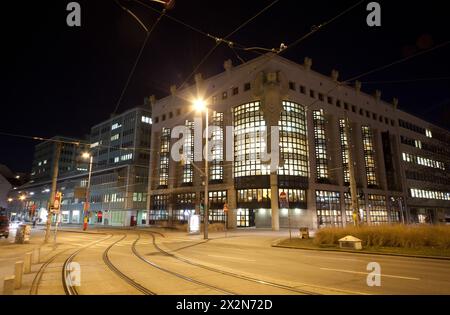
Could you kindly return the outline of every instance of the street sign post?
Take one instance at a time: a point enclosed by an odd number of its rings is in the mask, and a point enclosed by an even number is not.
[[[55,198],[53,204],[52,210],[53,212],[56,216],[55,228],[54,235],[54,241],[56,244],[56,238],[58,226],[58,224],[60,220],[60,211],[62,199],[62,194],[61,192],[57,192],[55,195]]]
[[[289,203],[288,198],[286,192],[282,191],[281,193],[280,191],[279,199],[280,207],[283,208],[287,209],[288,213],[288,223],[290,239],[292,239],[291,232],[291,223],[290,216]]]
[[[223,209],[225,217],[225,226],[224,224],[225,232],[225,237],[227,237],[227,227],[228,215],[229,207],[228,209],[228,205],[226,202],[223,207]]]

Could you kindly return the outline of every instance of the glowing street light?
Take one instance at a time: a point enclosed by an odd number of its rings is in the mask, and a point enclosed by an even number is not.
[[[13,198],[8,198],[7,201],[11,203],[13,200]]]
[[[25,195],[21,195],[19,198],[19,200],[23,201],[27,198],[26,197]]]

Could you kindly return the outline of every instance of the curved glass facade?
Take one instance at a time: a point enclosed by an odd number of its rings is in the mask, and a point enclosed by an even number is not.
[[[266,151],[266,142],[263,136],[266,131],[266,125],[260,106],[260,102],[256,101],[236,106],[233,110],[234,132],[234,169],[233,173],[235,178],[259,175],[270,175],[270,165],[265,165],[261,163],[261,152]]]
[[[308,177],[308,165],[307,142],[305,107],[299,104],[287,101],[282,101],[283,111],[281,115],[279,123],[280,129],[280,159],[282,162],[282,166],[278,170],[278,175],[284,175]]]

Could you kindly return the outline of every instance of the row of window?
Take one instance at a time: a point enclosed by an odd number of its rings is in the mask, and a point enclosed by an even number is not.
[[[316,206],[319,226],[340,226],[342,223],[340,193],[335,191],[326,191],[316,190]],[[367,194],[368,203],[367,208],[365,203],[364,194],[360,194],[358,197],[358,213],[356,214],[359,218],[359,222],[366,222],[370,221],[371,224],[382,224],[390,222],[386,204],[386,197],[383,195]],[[354,222],[354,216],[353,211],[351,208],[351,197],[350,193],[344,193],[345,216],[347,224]],[[396,213],[391,216],[391,222],[398,222],[400,217],[396,208],[391,211]],[[366,210],[370,216],[368,219]]]
[[[395,126],[395,121],[386,117],[384,117],[375,113],[371,113],[370,111],[360,108],[358,113],[362,116],[366,116],[367,118],[371,118],[376,121],[377,120],[382,123],[383,121],[387,125],[391,124],[391,126]],[[354,114],[358,111],[356,106],[335,98],[331,96],[326,96],[326,102],[331,105],[334,105],[339,108],[343,107],[346,110],[351,110]],[[309,90],[309,95],[311,98],[320,100],[321,102],[325,102],[325,95],[312,89]],[[299,84],[299,92],[306,95],[307,94],[306,90],[307,90],[305,86]],[[289,81],[289,88],[295,91],[297,90],[295,82]]]
[[[431,138],[433,137],[432,132],[428,129],[421,127],[409,122],[399,119],[399,126],[405,129],[407,129],[426,136],[427,137]]]
[[[362,126],[362,133],[363,147],[365,163],[367,182],[368,187],[373,186],[377,186],[378,184],[376,173],[375,162],[375,158],[374,141],[372,129],[368,126]]]
[[[195,204],[197,204],[196,193],[194,192],[190,192],[188,193],[181,193],[175,195],[175,203],[178,209],[186,209],[195,208]],[[221,209],[227,201],[227,190],[222,190],[224,191],[218,190],[220,191],[208,191],[208,197],[209,207],[216,208],[219,206]],[[153,195],[151,198],[151,209],[159,210],[166,209],[168,205],[169,199],[169,195],[165,194],[163,195]],[[200,202],[204,203],[203,202],[204,197],[204,193],[201,191],[200,198]]]
[[[432,168],[437,168],[443,170],[445,170],[445,163],[427,158],[426,158],[412,154],[403,152],[402,157],[403,161],[415,164]]]
[[[176,116],[180,116],[181,114],[181,108],[177,108],[179,109],[176,109]],[[167,117],[167,115],[166,114],[162,114],[161,117],[161,121],[165,121]],[[168,113],[168,118],[170,119],[174,117],[174,115],[172,111]],[[154,117],[155,123],[159,123],[159,116],[155,116],[157,117]]]
[[[450,150],[448,147],[442,146],[438,146],[431,144],[422,142],[422,141],[416,139],[412,139],[408,137],[404,136],[401,136],[400,139],[401,139],[401,143],[404,144],[421,149],[434,153],[450,156]]]
[[[407,179],[415,180],[419,181],[423,181],[435,184],[449,185],[450,187],[450,178],[443,177],[434,175],[429,172],[419,172],[408,170],[406,170],[405,173]]]
[[[444,200],[449,201],[450,199],[450,192],[435,191],[420,189],[411,188],[410,191],[410,196],[413,198],[435,199],[440,200]]]
[[[152,124],[152,118],[147,116],[141,116],[141,122],[148,124]]]
[[[327,143],[327,139],[325,129],[325,118],[324,113],[322,109],[318,110],[314,110],[313,113],[314,138],[315,146],[316,172],[316,178],[318,181],[328,178],[328,164]]]
[[[231,88],[231,95],[234,96],[239,94],[239,87],[237,86],[235,86]],[[250,90],[251,88],[251,83],[248,82],[243,85],[243,89],[245,92]],[[228,97],[228,91],[223,91],[221,94],[221,98],[222,100],[226,100]],[[212,103],[215,104],[217,103],[218,96],[213,96],[212,99]]]

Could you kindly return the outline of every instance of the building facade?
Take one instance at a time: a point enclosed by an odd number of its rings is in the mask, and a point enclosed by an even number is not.
[[[224,222],[223,205],[228,205],[228,227],[257,227],[270,228],[307,226],[312,228],[353,224],[349,183],[349,153],[354,158],[359,216],[362,221],[371,224],[402,222],[444,222],[450,213],[449,155],[447,147],[450,143],[449,132],[398,109],[396,99],[391,103],[384,102],[378,90],[373,96],[362,92],[360,82],[351,87],[339,82],[339,73],[334,69],[329,77],[312,71],[312,59],[305,58],[305,63],[300,65],[278,56],[265,55],[234,68],[229,60],[224,63],[225,72],[205,80],[197,74],[195,85],[179,91],[172,87],[171,95],[160,100],[152,99],[152,129],[148,207],[150,224],[172,225],[185,223],[191,213],[202,213],[201,203],[204,197],[204,162],[201,157],[201,149],[205,142],[202,134],[205,124],[204,114],[195,112],[192,105],[196,99],[204,99],[207,103],[210,134],[210,148],[208,176],[209,180],[209,222]],[[283,192],[287,193],[288,206],[280,203],[279,196]],[[267,160],[266,155],[279,156],[275,168],[271,167],[273,160]],[[180,126],[192,133],[180,138]],[[184,158],[174,158],[174,151]]]
[[[86,189],[88,182],[88,173],[89,165],[88,161],[82,159],[82,153],[88,152],[93,156],[92,171],[89,193],[89,224],[127,226],[146,223],[147,215],[146,206],[151,127],[151,113],[150,108],[144,105],[127,111],[92,127],[89,142],[86,141],[70,154],[65,154],[64,143],[60,159],[60,173],[58,177],[57,190],[62,192],[61,215],[61,223],[81,224],[83,219],[83,211],[86,198]],[[43,223],[46,221],[51,185],[51,178],[42,176],[34,179],[9,194],[13,201],[10,206],[9,212],[19,214],[20,218],[29,219],[32,208]],[[45,142],[36,147],[36,155],[37,159],[33,164],[39,167],[33,169],[34,176],[47,173],[47,167],[43,170],[43,165],[52,165],[52,154],[48,153],[44,156],[41,152],[47,147]],[[73,170],[72,165],[82,165]],[[72,156],[72,161],[68,161],[68,156]],[[72,171],[67,170],[71,167]]]

